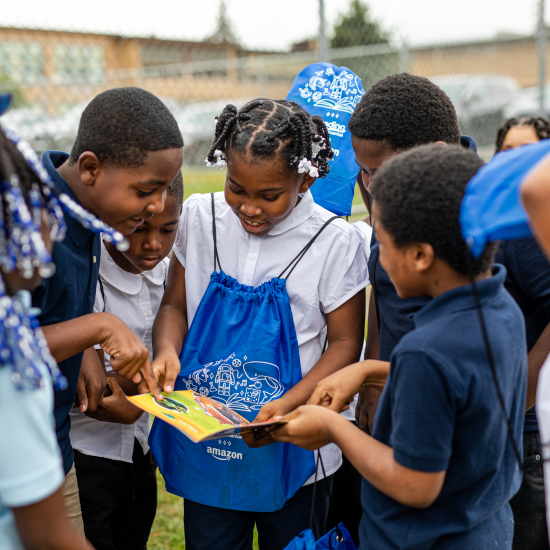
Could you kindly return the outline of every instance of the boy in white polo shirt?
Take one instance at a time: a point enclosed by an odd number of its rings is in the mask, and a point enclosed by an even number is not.
[[[147,441],[149,433],[149,416],[129,402],[125,396],[138,393],[136,384],[111,372],[109,356],[98,350],[85,353],[83,361],[102,361],[106,367],[109,393],[94,413],[82,413],[75,409],[71,412],[71,443],[75,451],[82,511],[86,536],[97,550],[144,550],[156,512],[156,485],[155,470]],[[166,258],[174,243],[183,197],[183,184],[181,173],[169,188],[164,211],[145,221],[128,239],[131,248],[125,252],[118,251],[107,242],[102,244],[99,278],[94,307],[95,312],[108,311],[123,320],[152,351],[152,326],[163,296],[168,264]]]

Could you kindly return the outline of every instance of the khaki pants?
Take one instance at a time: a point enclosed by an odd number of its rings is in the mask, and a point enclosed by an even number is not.
[[[80,503],[79,492],[75,466],[74,465],[66,476],[64,481],[63,488],[66,509],[68,516],[77,532],[84,538],[84,527]]]

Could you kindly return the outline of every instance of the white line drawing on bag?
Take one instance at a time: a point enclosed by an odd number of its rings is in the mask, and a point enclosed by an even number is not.
[[[248,412],[261,409],[263,405],[281,396],[285,392],[280,380],[280,370],[277,365],[262,361],[247,361],[245,356],[244,363],[233,354],[223,360],[213,362],[183,377],[186,388],[194,391],[203,396],[211,396],[224,403],[233,410]]]
[[[312,101],[314,106],[328,108],[337,111],[352,113],[360,99],[365,92],[358,77],[346,71],[342,71],[341,75],[336,75],[331,67],[324,70],[316,71],[314,76],[310,78],[303,88],[299,88],[301,97],[308,100],[308,103]]]

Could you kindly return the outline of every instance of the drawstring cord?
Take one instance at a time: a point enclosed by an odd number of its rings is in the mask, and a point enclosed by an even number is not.
[[[332,502],[333,492],[327,477],[322,458],[320,450],[317,450],[317,457],[315,474],[313,490],[311,507],[310,516],[310,522],[309,527],[311,531],[313,528],[313,523],[315,507],[315,499],[318,479],[319,465],[321,465],[321,467],[324,479],[327,485],[327,490],[329,497],[329,503]],[[336,541],[339,543],[343,541],[343,535],[337,524],[336,529],[337,534],[336,537]],[[332,549],[332,542],[329,536],[329,549]]]

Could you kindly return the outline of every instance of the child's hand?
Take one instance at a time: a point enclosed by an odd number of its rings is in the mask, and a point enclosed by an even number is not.
[[[262,407],[253,422],[263,422],[279,416],[283,416],[290,412],[293,408],[293,406],[285,401],[284,397],[270,402]],[[260,430],[241,435],[246,444],[251,448],[259,448],[274,443],[275,441],[271,436],[271,431],[275,428],[269,427]]]
[[[340,412],[349,408],[349,404],[353,401],[353,397],[367,385],[383,389],[389,370],[389,363],[378,361],[368,360],[353,364],[338,371],[319,382],[309,400],[307,404],[318,405],[329,408],[336,412]]]
[[[148,348],[141,341],[127,325],[115,316],[108,313],[101,313],[100,315],[109,316],[108,321],[105,325],[104,336],[99,343],[104,351],[110,355],[111,368],[118,374],[139,384],[144,378],[150,390],[158,399],[162,399],[160,390],[157,384],[153,372]]]
[[[112,395],[103,398],[101,405],[93,412],[87,410],[86,415],[97,420],[125,424],[133,424],[139,419],[143,412],[142,410],[132,404],[126,397],[124,392],[113,376],[107,376],[107,384],[112,393]]]
[[[101,403],[104,397],[107,385],[104,366],[100,360],[96,351],[93,347],[84,351],[77,387],[74,406],[78,408],[81,412],[89,411],[94,412]]]
[[[363,384],[365,379],[365,374],[364,369],[361,363],[356,363],[340,370],[325,378],[318,382],[312,394],[307,403],[311,405],[321,405],[337,412],[341,412],[345,410],[349,409],[349,405],[353,400],[354,396],[359,390]]]
[[[270,436],[275,440],[287,443],[291,443],[308,450],[316,450],[332,442],[332,428],[334,424],[340,421],[348,422],[335,412],[327,408],[310,405],[306,405],[300,407],[285,417],[291,421],[283,426],[278,426],[270,432]]]
[[[381,394],[381,389],[367,385],[364,390],[359,393],[355,414],[357,426],[368,434],[372,434],[374,424],[375,414]]]
[[[155,356],[152,366],[155,378],[162,390],[167,393],[171,393],[174,388],[175,381],[181,370],[181,364],[178,356],[173,349],[172,349]],[[140,385],[140,392],[143,393],[150,391],[147,386]],[[147,391],[142,391],[143,388]]]

